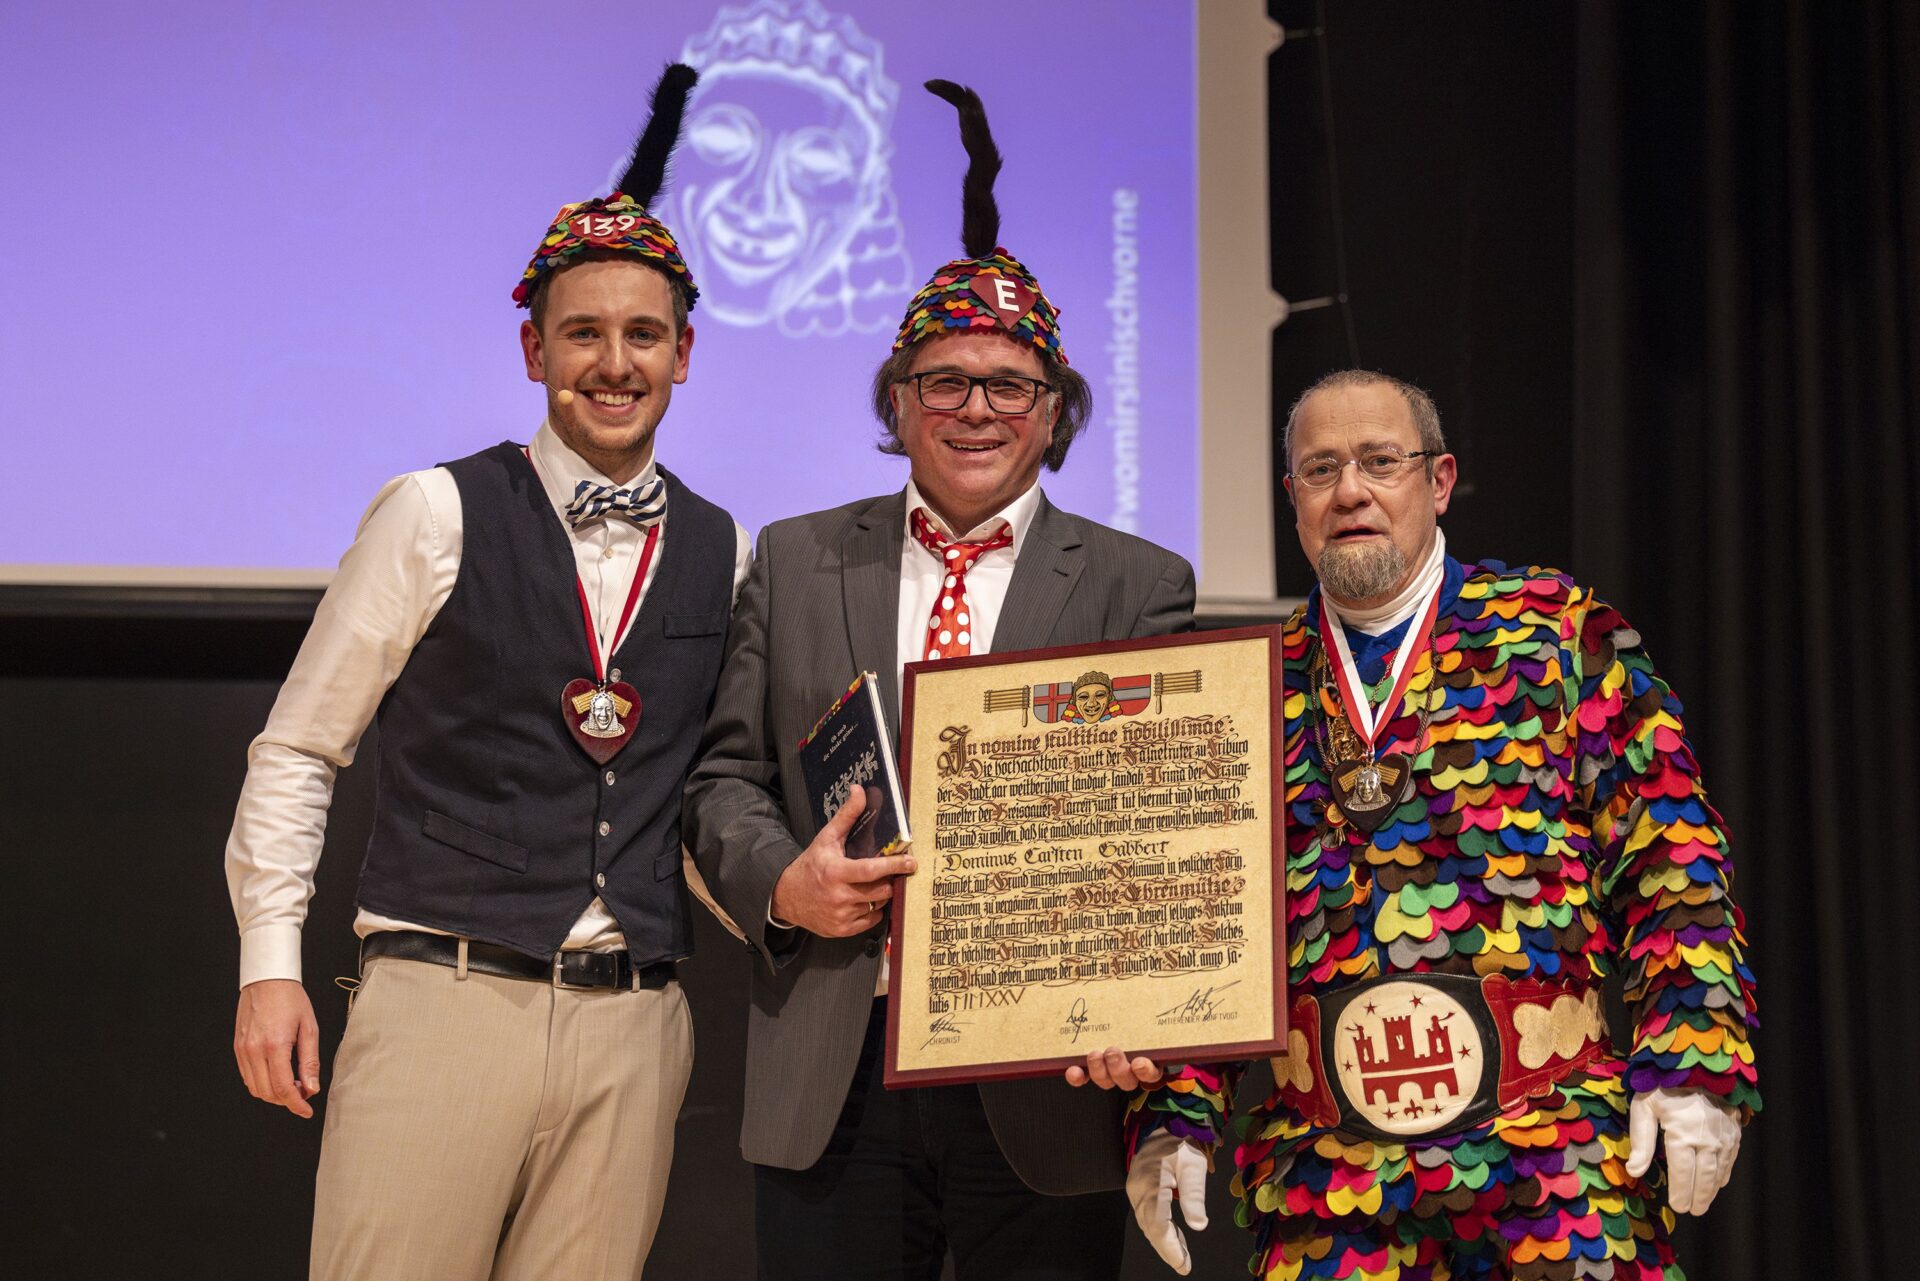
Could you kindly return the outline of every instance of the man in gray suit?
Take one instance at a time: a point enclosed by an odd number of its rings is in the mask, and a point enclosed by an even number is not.
[[[887,974],[882,938],[894,877],[913,871],[912,855],[848,860],[842,840],[865,805],[861,795],[817,829],[795,746],[861,670],[878,671],[890,727],[897,728],[903,662],[1162,634],[1190,629],[1195,580],[1185,560],[1157,546],[1052,507],[1036,483],[1042,466],[1057,471],[1090,410],[1090,391],[1060,350],[1056,312],[1026,268],[999,248],[990,185],[998,160],[972,92],[936,81],[927,87],[958,105],[970,157],[964,258],[944,265],[916,297],[872,389],[885,452],[907,456],[911,477],[903,491],[776,523],[765,530],[737,609],[702,756],[686,792],[684,835],[709,886],[754,950],[742,1150],[755,1165],[760,1275],[787,1278],[936,1278],[950,1248],[961,1278],[1110,1278],[1118,1270],[1126,1215],[1119,1093],[1074,1092],[1058,1079],[884,1091],[881,1056]]]

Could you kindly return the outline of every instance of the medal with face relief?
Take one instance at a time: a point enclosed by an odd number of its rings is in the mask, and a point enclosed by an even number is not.
[[[595,763],[605,765],[632,740],[641,712],[640,694],[632,685],[620,680],[620,670],[606,670],[585,587],[576,570],[576,593],[594,674],[593,678],[575,678],[562,691],[560,705],[562,719],[575,742]],[[608,641],[609,649],[617,647],[633,614],[657,547],[664,518],[649,526],[622,611]],[[523,451],[531,464],[531,451]]]
[[[590,737],[605,739],[618,739],[630,731],[617,718],[630,712],[634,702],[604,688],[575,693],[570,701],[576,715],[584,713],[584,719],[578,724],[582,732]]]
[[[1325,766],[1338,814],[1363,832],[1372,834],[1411,793],[1413,774],[1411,758],[1405,753],[1390,753],[1378,758],[1352,729],[1338,707],[1337,687],[1333,688],[1335,711],[1328,713],[1323,700],[1321,741]],[[1334,686],[1330,678],[1322,681],[1323,688]],[[1424,736],[1425,710],[1423,706],[1422,732]]]
[[[1322,737],[1323,761],[1339,812],[1358,829],[1371,835],[1412,793],[1413,772],[1411,756],[1400,751],[1379,755],[1376,750],[1395,709],[1405,694],[1420,654],[1430,647],[1432,629],[1437,616],[1439,587],[1437,583],[1414,627],[1410,628],[1385,682],[1388,692],[1376,711],[1359,676],[1339,622],[1321,598],[1320,663],[1332,669],[1329,681],[1338,711],[1328,715],[1323,700]],[[1419,737],[1424,738],[1429,712],[1423,701]]]
[[[621,681],[618,668],[606,673],[584,587],[576,575],[576,588],[596,679],[576,678],[568,683],[561,694],[561,714],[573,739],[596,763],[604,765],[620,752],[632,738],[641,714],[640,694],[631,684]],[[623,609],[608,644],[617,646],[635,607],[657,545],[661,522],[650,526]]]
[[[640,711],[640,695],[630,684],[615,679],[600,684],[583,678],[569,682],[562,695],[562,715],[575,740],[587,754],[599,764],[606,764],[625,747],[637,727]],[[611,675],[617,679],[617,668]]]
[[[584,587],[576,574],[576,588],[596,679],[576,678],[568,683],[561,694],[561,714],[573,739],[596,763],[604,765],[620,752],[632,738],[642,712],[639,691],[619,678],[619,669],[606,672]],[[608,644],[617,645],[632,614],[658,542],[660,523],[649,529],[621,615]]]
[[[1355,827],[1370,834],[1379,828],[1385,820],[1410,794],[1412,786],[1411,762],[1404,753],[1393,753],[1383,758],[1367,758],[1356,761],[1331,760],[1328,766],[1330,784],[1340,810]]]

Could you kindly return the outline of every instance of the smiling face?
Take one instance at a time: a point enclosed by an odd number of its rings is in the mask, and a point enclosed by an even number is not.
[[[705,288],[705,301],[722,320],[757,325],[782,311],[832,264],[878,202],[883,142],[870,119],[829,85],[811,84],[780,68],[735,68],[712,75],[702,83],[688,121],[685,146],[674,159],[680,226],[688,227],[688,247]]]
[[[1356,466],[1342,467],[1336,484],[1316,491],[1287,478],[1301,545],[1324,590],[1338,604],[1363,608],[1384,603],[1404,588],[1423,565],[1434,540],[1438,516],[1446,512],[1456,477],[1455,459],[1447,453],[1438,458],[1408,467],[1390,482],[1368,481]],[[1404,396],[1389,383],[1334,386],[1315,393],[1300,405],[1294,425],[1290,469],[1297,470],[1304,461],[1322,456],[1340,462],[1361,457],[1371,447],[1390,445],[1410,454],[1422,448],[1411,410]]]
[[[1073,697],[1082,720],[1090,724],[1101,721],[1111,701],[1111,691],[1109,687],[1096,682],[1074,689]]]
[[[963,536],[1025,492],[1035,482],[1061,408],[1058,397],[1044,392],[1026,414],[1008,415],[992,410],[983,387],[973,386],[963,407],[946,412],[922,407],[912,382],[901,382],[891,390],[899,438],[911,463],[912,477],[921,494],[955,533]],[[1034,349],[998,332],[964,331],[926,339],[917,344],[906,373],[953,372],[976,376],[1010,375],[1044,381],[1047,373]]]
[[[521,340],[529,379],[547,385],[548,419],[564,443],[611,480],[621,484],[638,474],[652,458],[654,433],[670,402],[672,385],[686,381],[693,338],[692,326],[675,327],[671,286],[663,273],[634,261],[587,261],[560,270],[547,280],[542,327],[523,322]],[[562,389],[572,393],[571,404],[559,403]]]

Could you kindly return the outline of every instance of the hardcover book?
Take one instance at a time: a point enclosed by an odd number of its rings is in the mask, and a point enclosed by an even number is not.
[[[818,824],[824,826],[858,787],[865,790],[866,809],[846,837],[845,854],[854,858],[895,854],[911,840],[904,800],[874,672],[863,672],[800,743],[800,759],[806,788]]]

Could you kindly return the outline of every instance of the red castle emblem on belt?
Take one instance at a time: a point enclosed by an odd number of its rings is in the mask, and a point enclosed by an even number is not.
[[[1442,1090],[1458,1099],[1461,1091],[1455,1066],[1456,1057],[1446,1022],[1453,1015],[1432,1014],[1425,1030],[1426,1047],[1423,1051],[1415,1048],[1411,1016],[1387,1016],[1380,1020],[1387,1042],[1384,1056],[1377,1053],[1373,1039],[1359,1023],[1351,1025],[1353,1051],[1356,1056],[1366,1099],[1391,1106],[1399,1103],[1403,1087],[1412,1084],[1421,1098],[1431,1102],[1438,1098]],[[1407,1111],[1417,1117],[1420,1104],[1408,1104]]]

